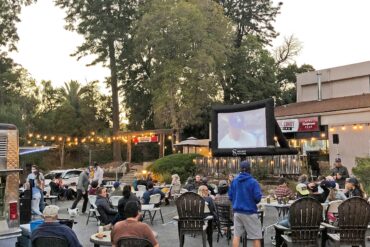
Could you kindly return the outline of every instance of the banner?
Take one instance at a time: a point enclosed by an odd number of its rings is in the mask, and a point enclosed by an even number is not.
[[[319,122],[319,118],[317,117],[308,117],[308,118],[288,119],[281,120],[277,120],[280,127],[283,133],[296,132],[308,132],[319,131],[320,129]]]

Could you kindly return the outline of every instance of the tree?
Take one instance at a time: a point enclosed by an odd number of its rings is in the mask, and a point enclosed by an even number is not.
[[[125,40],[131,27],[132,17],[141,1],[141,0],[134,1],[128,0],[107,0],[103,1],[99,0],[84,1],[76,0],[55,0],[56,5],[66,10],[67,14],[65,18],[67,24],[66,29],[74,31],[84,36],[85,42],[78,47],[76,52],[73,55],[78,57],[78,59],[84,56],[92,54],[98,56],[90,65],[100,63],[109,67],[111,74],[108,83],[110,84],[112,93],[112,106],[113,134],[116,135],[119,130],[119,110],[118,89],[117,66],[117,58]],[[122,161],[121,155],[120,142],[114,141],[113,156],[115,161]]]
[[[20,66],[14,63],[12,59],[8,58],[2,54],[0,54],[0,122],[11,123],[17,126],[22,136],[25,132],[33,127],[34,117],[38,108],[39,103],[38,100],[38,90],[34,80],[31,78],[26,70]]]
[[[313,66],[308,64],[304,64],[300,66],[299,66],[295,63],[285,66],[287,67],[282,67],[278,69],[277,76],[277,80],[280,86],[280,95],[276,100],[276,104],[279,105],[294,103],[296,102],[296,83],[297,79],[296,76],[297,74],[306,72],[313,71],[315,70]]]
[[[223,90],[223,102],[226,104],[234,104],[247,103],[272,97],[278,95],[279,89],[279,85],[276,81],[276,70],[275,61],[268,51],[263,48],[263,44],[256,37],[249,35],[242,43],[240,47],[231,49],[228,54],[228,62],[225,67],[220,73],[223,73],[221,83]]]
[[[253,35],[258,38],[258,40],[265,44],[269,44],[273,38],[277,37],[278,33],[274,29],[273,24],[282,4],[281,1],[276,8],[270,0],[214,0],[217,2],[223,7],[226,15],[227,16],[234,21],[234,24],[236,28],[235,47],[240,47],[244,38],[245,38],[249,35]]]
[[[22,6],[30,4],[35,1],[31,0],[2,0],[0,3],[0,47],[7,47],[11,51],[16,50],[16,43],[19,39],[17,32],[16,24],[21,20],[18,17],[21,11]]]
[[[185,126],[200,120],[196,117],[201,113],[201,109],[218,99],[220,90],[219,78],[217,76],[217,68],[221,67],[226,61],[225,53],[231,45],[231,28],[229,20],[225,17],[218,5],[208,0],[169,1],[155,0],[148,3],[145,7],[144,15],[137,24],[136,30],[133,41],[135,45],[136,60],[143,64],[149,65],[147,76],[142,85],[152,96],[152,102],[156,126],[169,126],[177,130],[181,129]]]

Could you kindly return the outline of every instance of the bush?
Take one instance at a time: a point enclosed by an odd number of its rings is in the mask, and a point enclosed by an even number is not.
[[[175,154],[169,155],[164,157],[157,160],[153,164],[148,167],[148,170],[152,171],[159,179],[163,182],[163,181],[167,183],[171,182],[171,174],[178,174],[182,182],[185,182],[189,176],[194,176],[195,170],[196,172],[196,167],[193,161],[196,157],[201,157],[201,154]]]
[[[369,178],[370,176],[370,158],[356,158],[356,165],[352,170],[353,174],[358,178],[364,187],[365,190],[368,195],[370,192],[370,182]]]

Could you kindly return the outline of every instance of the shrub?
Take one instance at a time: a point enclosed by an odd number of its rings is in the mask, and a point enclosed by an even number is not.
[[[368,195],[370,192],[370,179],[369,181],[370,173],[370,158],[356,158],[356,165],[352,170],[353,174],[358,178],[364,187],[364,188]]]
[[[148,167],[148,170],[152,171],[162,182],[165,181],[166,183],[171,182],[171,174],[178,174],[182,182],[185,182],[189,176],[194,176],[195,171],[196,167],[193,161],[196,157],[201,157],[201,154],[175,154],[169,155],[164,157],[157,160],[153,164]]]

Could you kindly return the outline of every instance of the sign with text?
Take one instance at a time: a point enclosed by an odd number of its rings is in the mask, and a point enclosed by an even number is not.
[[[307,132],[318,131],[320,130],[318,117],[310,117],[306,118],[290,119],[278,120],[278,123],[283,133],[296,132]]]
[[[145,143],[154,142],[158,142],[158,136],[154,136],[156,135],[152,136],[145,136],[137,137],[133,138],[133,142],[136,143]]]

